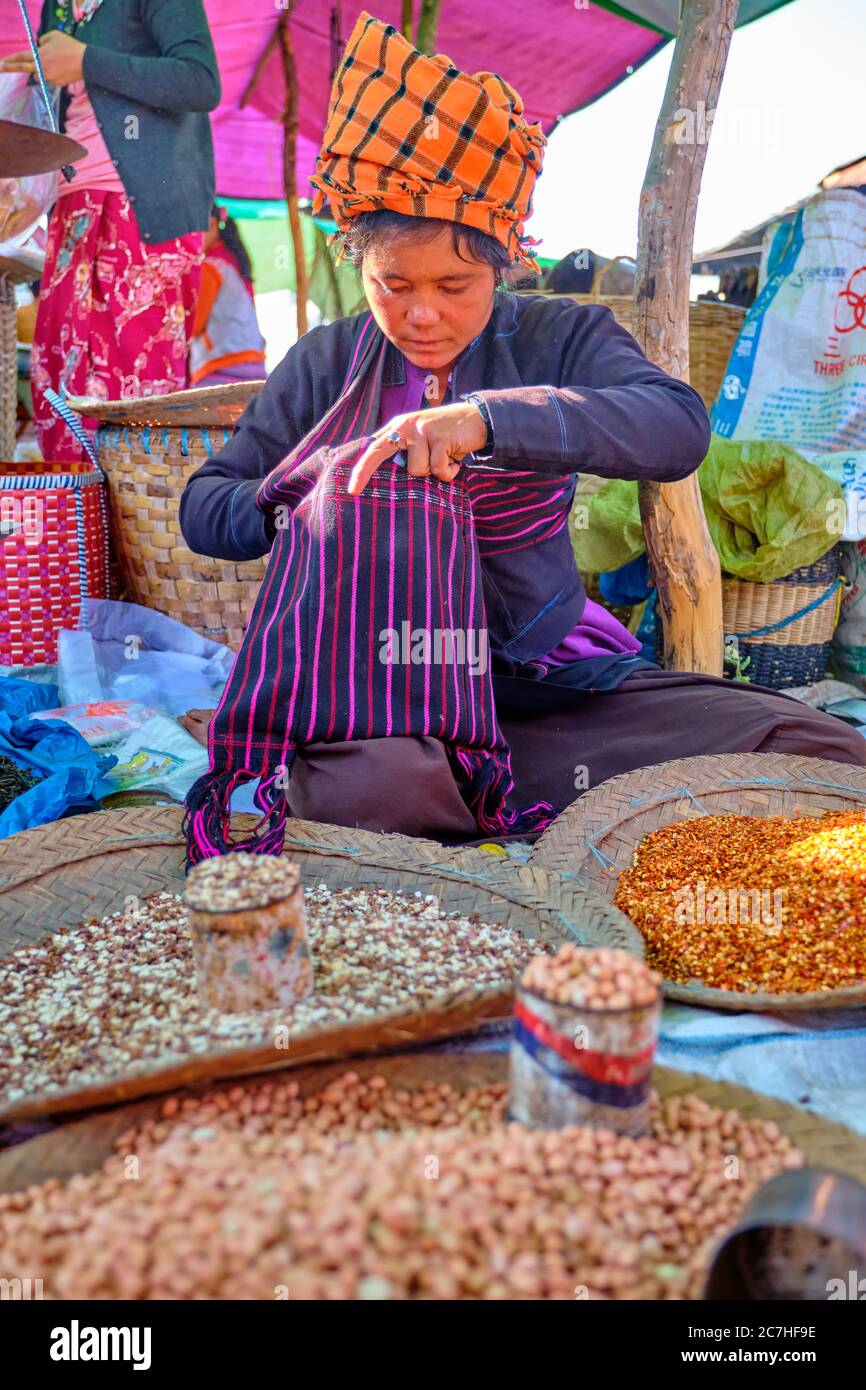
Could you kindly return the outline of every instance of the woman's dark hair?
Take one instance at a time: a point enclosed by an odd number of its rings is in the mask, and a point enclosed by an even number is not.
[[[420,242],[432,240],[442,231],[443,219],[416,217],[387,210],[376,210],[360,215],[351,222],[345,233],[345,258],[359,270],[365,257],[376,244],[398,239],[414,240]],[[477,228],[448,220],[445,224],[451,227],[453,249],[460,259],[487,264],[493,268],[495,283],[498,287],[502,280],[502,272],[513,263],[508,251],[497,239]]]
[[[242,277],[248,281],[252,281],[252,267],[249,255],[241,237],[236,222],[222,209],[215,203],[211,213],[217,220],[220,238],[226,248],[234,257],[238,264]]]

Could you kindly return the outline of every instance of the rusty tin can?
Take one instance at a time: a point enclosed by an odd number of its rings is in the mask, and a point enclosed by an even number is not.
[[[229,1013],[288,1008],[309,995],[313,988],[313,969],[308,946],[304,895],[298,865],[280,858],[239,853],[205,861],[191,870],[184,893],[192,938],[198,990],[205,1005]]]

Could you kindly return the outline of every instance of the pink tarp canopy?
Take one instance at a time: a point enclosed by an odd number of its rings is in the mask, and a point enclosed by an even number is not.
[[[520,0],[443,0],[437,47],[463,69],[498,71],[520,89],[530,119],[538,119],[549,131],[563,115],[595,99],[626,76],[665,41],[661,35],[594,6],[578,10],[572,0],[539,0],[531,6]],[[279,123],[286,103],[281,55],[272,53],[249,107],[239,111],[238,102],[254,65],[277,21],[272,4],[254,4],[241,19],[235,0],[206,0],[223,74],[224,102],[214,121],[217,146],[217,178],[220,194],[241,197],[282,197],[282,131]],[[311,174],[325,122],[335,48],[331,36],[333,0],[300,0],[291,22],[300,84],[299,179]],[[340,52],[363,8],[399,27],[401,7],[399,0],[378,0],[374,5],[344,2],[336,7],[339,16]]]
[[[538,119],[549,132],[562,116],[588,104],[623,79],[668,40],[665,35],[595,5],[581,8],[570,0],[469,0],[443,0],[437,47],[464,70],[496,70],[521,91],[529,119]],[[285,89],[280,53],[272,52],[249,105],[241,111],[239,101],[282,11],[273,0],[205,0],[222,75],[223,101],[214,116],[218,192],[225,197],[278,198],[283,196],[282,154]],[[401,0],[374,0],[365,4],[344,0],[299,0],[291,22],[300,87],[299,187],[305,193],[324,125],[333,63],[363,9],[400,26]],[[27,46],[16,0],[0,0],[0,54]],[[34,28],[41,10],[38,0],[26,0]]]

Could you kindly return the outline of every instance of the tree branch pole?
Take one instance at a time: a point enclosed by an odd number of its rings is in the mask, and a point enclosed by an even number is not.
[[[279,37],[279,24],[277,21],[265,47],[255,65],[254,69],[239,101],[239,108],[244,109],[254,94],[256,90],[269,60],[277,45]]]
[[[416,33],[415,46],[420,52],[430,55],[434,54],[436,50],[437,34],[441,5],[441,0],[421,0],[420,9]]]
[[[286,105],[284,119],[284,184],[295,265],[297,332],[299,339],[307,332],[308,276],[302,226],[298,202],[297,175],[297,139],[299,127],[299,97],[296,66],[290,24],[294,0],[290,0],[289,7],[281,14],[278,22],[280,45],[286,88]]]
[[[651,361],[676,378],[688,381],[689,315],[688,308],[696,212],[708,140],[740,0],[680,0],[680,21],[667,85],[641,195],[635,291],[635,335]],[[640,506],[649,560],[657,590],[664,637],[665,668],[721,675],[723,667],[723,630],[720,562],[708,532],[696,474],[683,481],[667,484],[640,482]]]

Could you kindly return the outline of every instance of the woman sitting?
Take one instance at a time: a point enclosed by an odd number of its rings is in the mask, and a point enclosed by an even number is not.
[[[478,544],[496,713],[511,750],[515,803],[565,806],[587,787],[624,771],[692,754],[767,751],[808,754],[864,765],[866,743],[848,727],[781,694],[695,674],[666,672],[640,658],[638,642],[607,612],[586,598],[566,524],[578,475],[673,481],[693,473],[706,453],[710,435],[706,412],[697,392],[654,367],[605,307],[502,291],[502,273],[517,260],[533,264],[523,230],[545,142],[539,127],[526,124],[517,93],[490,73],[473,77],[418,53],[391,27],[362,15],[336,77],[330,120],[314,182],[329,201],[362,278],[371,312],[312,330],[294,346],[241,418],[230,442],[191,477],[181,502],[181,526],[192,550],[233,561],[262,556],[275,540],[274,521],[260,505],[262,480],[353,391],[373,340],[381,347],[379,376],[365,376],[364,412],[379,425],[354,467],[348,491],[360,494],[402,454],[412,478],[428,476],[467,491]],[[454,840],[477,838],[479,828],[457,788],[443,742],[420,735],[300,742],[286,796],[291,814],[324,821]]]
[[[245,380],[258,380],[265,377],[265,344],[257,322],[251,262],[236,224],[224,209],[214,204],[204,245],[205,253],[190,352],[190,381],[193,386],[227,384]]]

